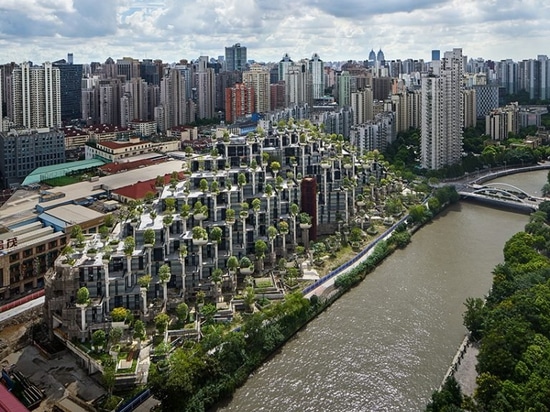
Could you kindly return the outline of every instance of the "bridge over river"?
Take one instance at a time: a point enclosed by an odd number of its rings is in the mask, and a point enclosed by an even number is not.
[[[490,171],[482,175],[477,174],[473,180],[471,174],[468,179],[462,179],[456,182],[456,188],[461,197],[467,199],[471,199],[494,206],[510,208],[529,213],[538,210],[538,207],[541,202],[548,199],[534,196],[519,188],[510,184],[504,183],[489,183],[491,180],[508,175],[527,172],[544,169],[550,169],[550,162],[546,162],[538,165],[521,168],[503,168],[499,170]]]

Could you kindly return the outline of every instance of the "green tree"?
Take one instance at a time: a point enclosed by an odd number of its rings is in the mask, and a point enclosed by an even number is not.
[[[127,309],[123,307],[115,307],[111,312],[111,317],[112,321],[117,322],[125,321],[126,320],[128,316],[130,311]]]
[[[483,330],[484,312],[484,301],[480,298],[470,298],[472,297],[466,299],[465,306],[466,306],[466,310],[463,315],[463,323],[466,328],[470,331],[472,340],[477,340],[481,338]]]
[[[134,332],[133,337],[141,341],[141,340],[145,339],[146,335],[146,331],[144,322],[138,319],[134,323]]]
[[[92,343],[96,349],[97,350],[102,350],[106,340],[106,334],[104,330],[98,329],[92,334]]]
[[[89,291],[87,287],[82,287],[77,291],[76,296],[76,303],[79,304],[89,304],[90,300],[90,295]]]
[[[109,340],[111,347],[118,345],[123,335],[123,329],[119,327],[115,327],[110,330],[109,335]]]
[[[431,401],[426,408],[426,412],[457,412],[462,411],[461,407],[463,400],[462,392],[460,386],[454,377],[450,376],[445,382],[440,391],[437,391],[432,394]]]
[[[163,334],[165,331],[167,327],[170,320],[170,316],[165,313],[158,313],[160,314],[156,315],[154,319],[155,325],[159,334]]]
[[[184,302],[182,302],[177,305],[176,310],[176,315],[178,319],[178,321],[182,324],[184,324],[187,318],[189,313],[189,309],[187,304]]]

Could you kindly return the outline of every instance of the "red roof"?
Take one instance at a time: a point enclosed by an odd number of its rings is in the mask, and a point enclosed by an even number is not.
[[[112,191],[112,193],[116,194],[123,197],[132,199],[136,200],[145,198],[145,196],[148,192],[157,193],[157,188],[156,190],[155,183],[156,179],[151,179],[143,182],[139,181],[135,184],[123,187]],[[171,174],[165,174],[164,179],[165,185],[170,184]],[[180,181],[184,179],[184,172],[178,172],[178,178]]]
[[[10,392],[8,390],[3,384],[0,384],[0,412],[29,412],[29,410]]]
[[[141,141],[136,143],[130,142],[104,141],[100,143],[99,142],[98,146],[103,146],[112,149],[118,149],[127,147],[131,147],[140,145],[147,142]]]
[[[112,191],[115,194],[119,195],[123,197],[132,199],[136,200],[145,198],[145,196],[148,192],[157,193],[155,186],[155,179],[153,179],[143,182],[136,182],[135,184],[123,187]]]

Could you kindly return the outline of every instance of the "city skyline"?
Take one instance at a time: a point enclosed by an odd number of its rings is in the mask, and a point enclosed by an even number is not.
[[[387,60],[411,58],[429,60],[431,49],[447,50],[460,46],[467,57],[500,60],[510,58],[517,61],[547,54],[544,46],[550,30],[543,23],[550,14],[550,6],[530,0],[519,2],[500,0],[495,1],[419,0],[415,1],[389,0],[379,4],[365,4],[358,0],[345,0],[336,3],[325,0],[313,0],[268,2],[264,0],[208,0],[204,1],[132,0],[91,3],[85,0],[46,2],[38,0],[7,0],[0,8],[0,42],[5,60],[18,63],[28,60],[35,62],[52,61],[63,58],[69,53],[74,53],[75,63],[102,62],[108,57],[160,58],[168,62],[197,58],[202,54],[216,58],[224,54],[224,48],[238,42],[248,48],[248,59],[276,63],[286,52],[294,59],[310,57],[317,52],[323,61],[366,60],[371,49],[382,49]]]

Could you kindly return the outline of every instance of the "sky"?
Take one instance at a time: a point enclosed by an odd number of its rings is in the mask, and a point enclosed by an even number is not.
[[[323,61],[366,60],[371,49],[382,49],[387,60],[411,58],[429,60],[432,49],[449,50],[459,46],[468,57],[498,60],[510,58],[516,61],[550,53],[550,2],[544,0],[27,0],[0,0],[0,63],[31,61],[38,63],[63,59],[72,51],[75,63],[103,62],[109,57],[116,59],[124,57],[160,59],[166,62],[175,62],[181,59],[193,60],[202,55],[216,58],[224,55],[225,47],[238,43],[247,47],[248,59],[263,62],[278,62],[286,52],[294,60],[309,58],[316,52]]]

